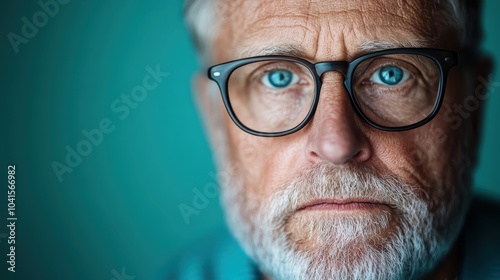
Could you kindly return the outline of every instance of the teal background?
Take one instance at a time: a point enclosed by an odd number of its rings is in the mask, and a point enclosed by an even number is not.
[[[185,222],[178,208],[181,203],[192,205],[193,189],[200,190],[215,182],[211,174],[216,173],[190,90],[190,78],[197,68],[194,52],[182,20],[182,1],[71,1],[60,8],[27,44],[21,44],[16,55],[7,37],[9,31],[21,35],[22,17],[30,19],[41,7],[34,1],[10,1],[1,2],[0,32],[1,130],[2,134],[0,176],[7,176],[7,164],[16,164],[16,213],[18,218],[16,230],[16,273],[5,276],[7,247],[6,238],[6,186],[2,187],[0,197],[0,279],[114,279],[113,270],[141,279],[159,279],[166,264],[181,249],[203,235],[223,225],[217,198],[210,198],[207,207],[191,217],[189,225]],[[500,99],[500,88],[495,88],[488,101],[485,129],[480,162],[475,181],[477,191],[500,199],[498,168],[500,133],[498,127]],[[97,128],[102,118],[109,118],[115,127],[72,172],[63,174],[63,181],[59,182],[51,165],[54,160],[64,164],[68,145],[74,149],[85,138],[81,131]],[[113,101],[142,83],[148,65],[154,69],[156,65],[169,74],[123,121],[110,107]],[[500,1],[486,0],[485,5],[485,47],[499,60],[500,38],[498,34]],[[492,80],[500,81],[498,71]]]

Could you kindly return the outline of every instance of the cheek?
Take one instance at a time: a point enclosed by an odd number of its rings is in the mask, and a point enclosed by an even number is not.
[[[229,156],[232,167],[236,170],[236,176],[242,178],[245,184],[245,191],[248,195],[252,195],[261,198],[267,198],[273,194],[288,180],[297,176],[297,172],[301,169],[300,158],[301,153],[299,140],[285,137],[271,138],[253,136],[244,132],[234,125],[229,125],[228,133],[229,145]]]
[[[415,130],[394,134],[384,135],[384,138],[372,139],[375,161],[380,163],[381,169],[392,173],[409,184],[416,186],[416,190],[426,200],[432,198],[436,201],[443,199],[451,199],[455,189],[463,183],[464,161],[465,154],[463,143],[463,134],[461,130],[453,130],[439,115],[430,123]]]
[[[472,118],[464,118],[453,112],[454,108],[462,103],[467,95],[463,94],[472,88],[466,82],[465,74],[459,71],[450,71],[443,103],[439,112],[431,122],[419,128],[404,132],[391,134],[375,132],[371,138],[374,149],[374,153],[382,163],[385,169],[393,172],[398,176],[426,190],[430,194],[438,188],[446,188],[451,189],[463,181],[467,176],[471,153],[467,146],[471,142]]]

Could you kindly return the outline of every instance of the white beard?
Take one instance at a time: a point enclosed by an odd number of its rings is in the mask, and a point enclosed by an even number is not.
[[[392,177],[378,175],[374,170],[364,167],[332,167],[326,164],[318,164],[284,185],[271,198],[255,198],[245,190],[244,183],[236,171],[222,188],[222,201],[229,227],[245,251],[257,264],[262,271],[274,280],[333,279],[416,279],[430,272],[450,249],[459,234],[467,209],[465,188],[461,185],[455,188],[444,186],[430,198],[423,191]],[[392,207],[386,211],[359,213],[355,215],[335,214],[321,211],[295,212],[302,204],[317,199],[346,199],[356,197],[367,197],[387,203]]]

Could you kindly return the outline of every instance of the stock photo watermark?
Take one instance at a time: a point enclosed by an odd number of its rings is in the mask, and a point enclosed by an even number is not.
[[[112,280],[134,280],[135,278],[135,276],[126,274],[126,270],[124,266],[121,270],[121,273],[114,269],[111,270],[111,273],[114,277],[110,279]]]
[[[212,200],[219,196],[221,186],[231,186],[234,181],[235,175],[239,169],[239,163],[230,163],[221,170],[216,173],[210,171],[209,175],[213,181],[206,184],[201,188],[193,188],[192,193],[193,195],[191,201],[187,203],[180,203],[178,206],[179,212],[188,226],[191,222],[192,216],[197,216],[201,214],[201,211],[207,208]],[[263,138],[255,137],[251,143],[248,139],[242,141],[240,148],[242,156],[248,159],[254,158],[257,155],[256,144],[262,144],[262,142],[267,140]]]
[[[53,161],[51,165],[59,182],[63,182],[63,175],[66,173],[71,173],[82,163],[84,158],[88,156],[93,152],[94,148],[98,147],[103,141],[106,135],[115,131],[116,126],[112,119],[104,116],[98,123],[96,128],[81,130],[82,139],[73,146],[69,145],[65,146],[66,155],[63,162]],[[156,89],[163,80],[165,78],[169,76],[169,73],[161,71],[159,64],[154,67],[148,66],[144,67],[147,73],[142,79],[142,84],[132,88],[129,94],[121,94],[120,97],[113,100],[110,105],[110,110],[118,119],[122,121],[129,117],[132,109],[136,109],[149,95],[149,93]]]
[[[211,200],[218,197],[221,186],[226,186],[230,185],[234,173],[237,168],[236,164],[233,164],[216,173],[210,172],[209,175],[212,178],[213,182],[210,182],[204,185],[203,189],[195,188],[192,189],[193,197],[189,203],[180,203],[178,206],[179,211],[185,222],[188,226],[191,222],[191,219],[193,215],[197,216],[200,215],[201,211],[207,208],[210,204]]]
[[[59,13],[62,6],[68,4],[70,0],[41,0],[37,2],[37,3],[41,10],[36,11],[29,19],[25,16],[21,18],[22,25],[20,28],[20,32],[16,33],[14,32],[10,32],[7,34],[7,38],[9,41],[16,55],[19,53],[19,48],[21,44],[28,44],[30,40],[34,38],[38,34],[39,30],[46,26],[48,23],[50,18],[53,18]]]
[[[7,165],[7,179],[8,183],[7,196],[7,210],[8,216],[6,222],[6,226],[9,232],[8,235],[8,239],[7,243],[11,246],[8,247],[7,262],[9,264],[8,268],[7,268],[9,272],[15,272],[16,266],[16,225],[17,221],[16,202],[16,165]]]
[[[483,102],[490,98],[492,93],[494,93],[500,86],[500,82],[494,81],[491,73],[488,78],[482,76],[478,76],[476,86],[472,95],[468,95],[459,103],[455,103],[451,106],[443,105],[442,109],[444,113],[444,120],[449,123],[452,130],[457,130],[462,126],[464,121],[471,117],[473,113],[477,111],[481,106],[481,102]],[[443,144],[449,139],[449,135],[442,129],[438,127],[431,127],[431,133],[436,136],[436,138],[439,144]],[[416,150],[412,151],[416,166],[421,165],[427,161],[426,153],[420,150]],[[461,167],[460,173],[463,173],[471,164],[471,160],[466,157],[465,162]]]
[[[445,120],[451,123],[452,128],[455,130],[461,126],[464,119],[468,119],[472,113],[479,109],[481,102],[487,100],[490,96],[491,93],[495,92],[496,88],[500,86],[500,82],[496,82],[492,80],[492,75],[490,75],[487,81],[484,77],[480,76],[477,79],[478,83],[476,87],[473,95],[466,96],[461,104],[457,103],[453,104],[452,109],[450,107],[444,106],[445,114]]]
[[[192,189],[193,195],[192,201],[189,203],[181,203],[177,206],[186,224],[190,224],[192,215],[196,216],[200,214],[202,210],[208,207],[210,203],[211,199],[216,198],[219,194],[219,185],[215,182],[219,181],[213,175],[213,173],[209,173],[214,180],[214,182],[206,183],[202,190],[195,188]]]

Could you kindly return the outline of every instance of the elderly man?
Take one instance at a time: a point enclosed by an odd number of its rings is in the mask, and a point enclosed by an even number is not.
[[[441,0],[327,0],[190,0],[186,6],[186,18],[201,58],[208,70],[195,79],[200,105],[221,174],[221,197],[230,231],[238,243],[225,236],[214,240],[210,249],[188,255],[178,265],[174,275],[181,279],[468,279],[489,279],[489,269],[500,266],[497,238],[487,217],[494,209],[471,211],[471,173],[476,161],[481,119],[481,101],[487,96],[487,85],[483,82],[490,77],[491,63],[479,50],[481,36],[479,1]],[[467,112],[461,105],[469,96],[478,102]]]

